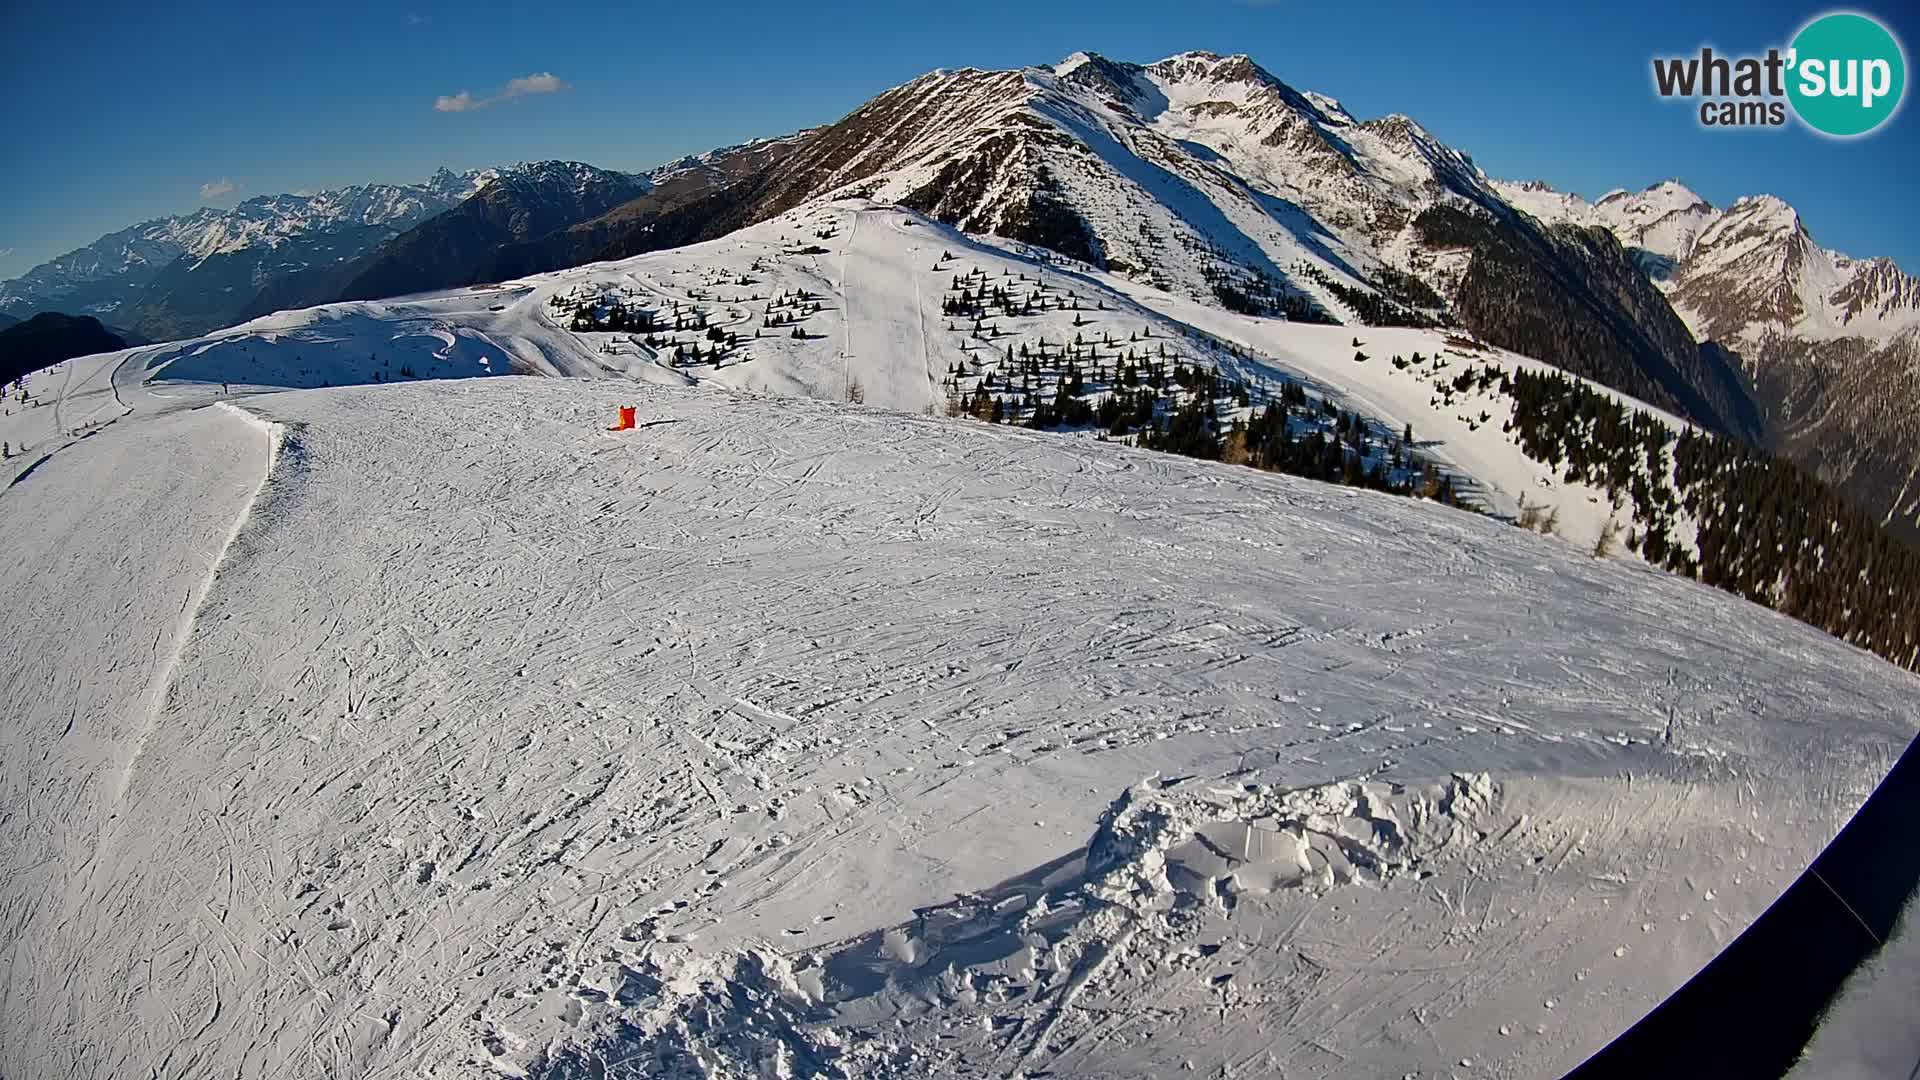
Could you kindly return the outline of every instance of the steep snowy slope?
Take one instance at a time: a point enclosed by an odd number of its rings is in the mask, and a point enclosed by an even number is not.
[[[0,1074],[119,1076],[1167,1075],[1551,1075],[1593,1050],[1738,932],[1822,845],[1913,732],[1914,678],[1797,624],[1706,589],[1433,505],[1059,436],[828,403],[606,382],[503,378],[283,393],[200,409],[207,387],[155,381],[137,353],[72,362],[29,382],[43,406],[0,422],[116,420],[50,452],[0,493],[0,544],[33,557],[0,574],[0,859]],[[456,334],[449,354],[500,361],[493,346]],[[603,431],[617,404],[638,405],[640,430]]]
[[[1362,329],[1303,325],[1236,314],[1162,293],[1126,287],[1140,303],[1261,357],[1274,370],[1308,379],[1317,390],[1395,430],[1412,427],[1415,447],[1472,479],[1475,503],[1502,517],[1515,518],[1527,508],[1555,516],[1557,534],[1590,551],[1605,531],[1617,538],[1633,519],[1631,498],[1615,499],[1594,486],[1566,480],[1559,466],[1527,456],[1507,429],[1514,414],[1514,401],[1494,388],[1476,383],[1454,389],[1455,379],[1479,372],[1554,372],[1553,366],[1444,332],[1395,328]],[[1680,419],[1624,397],[1630,408],[1658,417],[1677,432],[1686,426]],[[1368,355],[1367,362],[1354,362],[1356,352]]]

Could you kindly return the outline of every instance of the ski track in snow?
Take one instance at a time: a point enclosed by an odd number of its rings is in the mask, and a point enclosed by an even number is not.
[[[893,408],[922,412],[944,407],[945,401],[929,357],[921,277],[936,253],[896,234],[912,231],[898,224],[903,218],[898,212],[860,212],[852,215],[843,256],[841,289],[846,301],[848,379],[858,382],[864,394]],[[913,322],[899,316],[901,312],[917,313]],[[866,240],[861,243],[863,221]]]
[[[228,538],[268,468],[260,428],[217,410],[157,416],[111,438],[80,440],[53,453],[26,481],[0,494],[0,525],[14,551],[27,553],[0,585],[8,615],[5,677],[0,682],[8,724],[0,733],[0,759],[4,759],[0,864],[8,868],[0,896],[7,931],[0,974],[0,1014],[9,1018],[0,1041],[0,1071],[10,1075],[90,1075],[107,1063],[70,1053],[37,1059],[20,1056],[31,1047],[87,1045],[105,1024],[124,1026],[126,1013],[143,1009],[137,971],[120,969],[113,984],[77,980],[75,966],[88,960],[85,938],[115,923],[134,880],[120,871],[127,830],[139,831],[139,790],[129,790],[143,746],[170,714],[169,676],[185,650],[199,601],[208,591]],[[145,1043],[159,1067],[162,1041]],[[159,1027],[148,1027],[142,1038],[162,1039]],[[141,873],[169,872],[156,863]]]
[[[1680,982],[1760,911],[1833,833],[1912,734],[1913,678],[1794,622],[1701,587],[1433,505],[1085,441],[806,400],[551,379],[487,379],[251,396],[244,407],[284,433],[263,486],[271,443],[191,384],[126,385],[131,421],[66,447],[0,497],[0,533],[13,551],[47,553],[0,579],[6,633],[0,1074],[27,1076],[571,1076],[599,1061],[621,1074],[1098,1075],[1399,1075],[1470,1057],[1474,1075],[1535,1076],[1573,1064]],[[636,402],[657,427],[607,434],[615,404]],[[92,393],[117,367],[80,363],[70,394]],[[167,688],[149,730],[140,707],[156,677]]]

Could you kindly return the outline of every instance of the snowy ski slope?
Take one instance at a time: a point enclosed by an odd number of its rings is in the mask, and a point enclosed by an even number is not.
[[[1005,370],[1000,357],[1008,349],[1112,336],[1114,357],[1140,334],[1139,350],[1212,367],[1268,392],[1291,380],[1396,434],[1411,424],[1419,453],[1456,471],[1485,509],[1511,519],[1524,504],[1558,512],[1560,536],[1586,551],[1609,524],[1630,522],[1633,507],[1610,505],[1604,492],[1564,481],[1548,464],[1527,458],[1503,429],[1512,404],[1496,392],[1446,395],[1440,385],[1466,369],[1546,366],[1439,331],[1319,326],[1238,315],[1001,240],[969,236],[907,211],[856,200],[813,205],[713,242],[513,282],[393,300],[341,304],[269,316],[205,338],[137,349],[120,382],[157,378],[181,394],[201,394],[214,382],[233,388],[301,387],[517,372],[618,378],[671,385],[708,384],[770,394],[841,400],[857,395],[869,404],[916,413],[946,410],[949,373]],[[672,349],[708,343],[693,325],[650,346],[642,334],[572,330],[575,310],[610,303],[651,307],[664,318],[697,316],[743,340],[719,364],[671,364]],[[981,336],[967,319],[943,316],[941,304],[969,273],[973,281],[1036,291],[1077,307],[1040,310],[1019,320],[993,320]],[[1417,354],[1424,362],[1401,369],[1392,360]],[[796,322],[768,325],[774,313],[796,316]],[[1633,408],[1657,411],[1616,394]]]
[[[909,412],[676,385],[680,372],[646,366],[659,385],[514,377],[312,389],[202,407],[241,361],[336,380],[366,348],[463,371],[602,363],[590,342],[550,331],[539,296],[613,271],[599,266],[550,283],[272,319],[207,343],[76,361],[30,379],[31,409],[10,400],[0,434],[33,444],[0,493],[0,541],[21,556],[0,580],[0,1075],[73,1077],[999,1075],[1545,1076],[1593,1051],[1739,932],[1825,843],[1913,733],[1914,678],[1804,626],[1700,586],[1439,506],[1100,443],[916,414],[917,372],[912,321],[872,315],[727,372],[829,390],[849,372]],[[809,273],[906,291],[862,244],[866,219]],[[657,262],[631,272],[641,287],[707,289]],[[640,430],[605,432],[617,404],[638,404]]]

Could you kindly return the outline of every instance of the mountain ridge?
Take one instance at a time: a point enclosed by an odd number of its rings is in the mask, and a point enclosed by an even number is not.
[[[309,193],[254,195],[227,211],[209,208],[142,221],[37,265],[19,277],[0,283],[0,309],[20,318],[40,310],[72,310],[110,319],[146,337],[165,339],[227,326],[256,314],[260,296],[304,298],[300,290],[275,290],[286,278],[356,260],[386,240],[454,207],[499,179],[537,175],[566,162],[525,162],[456,173],[443,167],[422,181],[404,184],[366,183]]]
[[[1599,380],[1717,433],[1787,450],[1893,523],[1920,523],[1919,467],[1914,394],[1904,386],[1920,316],[1920,285],[1889,259],[1855,259],[1816,245],[1797,209],[1766,195],[1716,208],[1676,178],[1587,200],[1540,183],[1498,180],[1402,112],[1359,120],[1331,95],[1293,87],[1245,55],[1189,51],[1143,65],[1080,51],[1057,63],[1004,70],[942,67],[879,93],[834,123],[665,163],[628,191],[536,216],[496,193],[497,204],[455,207],[387,236],[327,235],[325,258],[281,260],[270,240],[222,250],[261,231],[197,219],[199,263],[147,269],[158,257],[126,239],[127,261],[140,261],[149,300],[126,311],[163,338],[288,307],[518,277],[708,240],[811,202],[862,196],[907,207],[971,232],[997,235],[1232,310],[1321,322],[1378,325],[1463,324],[1483,338]],[[251,291],[244,305],[193,307],[196,295]]]
[[[15,313],[23,306],[56,303],[77,293],[83,297],[87,310],[97,314],[113,311],[161,271],[182,256],[198,260],[260,244],[275,248],[305,234],[346,225],[377,226],[422,219],[430,209],[450,206],[473,192],[492,170],[476,170],[457,175],[443,168],[423,182],[411,184],[358,184],[309,194],[256,195],[225,211],[206,207],[187,213],[159,217],[131,225],[40,264],[16,278],[0,283],[0,307]]]
[[[1766,443],[1839,486],[1867,510],[1910,539],[1920,537],[1920,281],[1887,257],[1859,258],[1819,246],[1800,211],[1773,194],[1743,195],[1721,210],[1675,181],[1665,181],[1638,192],[1613,191],[1593,204],[1541,184],[1503,185],[1514,202],[1539,218],[1606,228],[1639,253],[1643,267],[1700,340],[1721,344],[1750,379],[1764,422]]]
[[[1529,273],[1587,281],[1579,310],[1546,319],[1578,318],[1584,335],[1605,340],[1610,361],[1589,363],[1583,354],[1545,357],[1731,435],[1753,437],[1742,389],[1672,321],[1659,294],[1621,289],[1627,273],[1545,232],[1504,201],[1478,166],[1403,114],[1358,121],[1330,96],[1297,90],[1246,57],[1189,51],[1148,65],[1078,52],[1060,64],[1012,70],[940,69],[882,92],[840,120],[795,138],[778,161],[684,207],[645,217],[597,249],[519,269],[551,269],[707,240],[815,200],[867,197],[908,207],[957,227],[1028,243],[1186,295],[1240,309],[1319,321],[1414,325],[1443,323],[1476,256],[1472,245],[1429,245],[1414,220],[1431,207],[1474,212],[1532,252]],[[1535,351],[1550,338],[1525,339]]]

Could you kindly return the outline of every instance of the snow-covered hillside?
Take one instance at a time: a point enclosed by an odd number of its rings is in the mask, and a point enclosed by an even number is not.
[[[1140,303],[1261,357],[1266,367],[1305,378],[1321,393],[1375,419],[1389,429],[1413,428],[1416,447],[1471,479],[1476,503],[1497,516],[1516,519],[1527,507],[1556,515],[1556,533],[1589,550],[1604,532],[1620,533],[1633,518],[1629,500],[1614,501],[1593,485],[1568,481],[1554,464],[1529,457],[1505,428],[1514,413],[1512,399],[1478,382],[1454,390],[1458,378],[1482,372],[1558,372],[1552,366],[1443,331],[1315,326],[1241,315],[1170,295],[1123,284]],[[1685,423],[1645,404],[1588,384],[1680,431]]]
[[[491,286],[397,300],[342,304],[274,315],[202,339],[138,349],[131,369],[179,383],[241,387],[301,387],[513,372],[617,377],[673,385],[710,384],[779,395],[848,400],[911,412],[941,412],[984,381],[1010,401],[1021,399],[1017,359],[1029,349],[1062,349],[1079,339],[1083,366],[1138,355],[1215,367],[1252,389],[1255,406],[1289,384],[1370,420],[1383,447],[1413,427],[1409,452],[1448,468],[1467,488],[1471,503],[1510,519],[1530,506],[1556,515],[1560,535],[1587,550],[1605,530],[1625,530],[1633,509],[1588,486],[1565,482],[1558,467],[1528,458],[1505,429],[1514,403],[1483,384],[1456,390],[1453,382],[1469,371],[1548,370],[1545,365],[1442,331],[1332,327],[1237,315],[1017,244],[964,234],[909,211],[852,201],[812,206],[706,244]],[[1038,302],[1028,315],[984,321],[943,310],[958,291],[1009,288]],[[659,319],[652,331],[610,328],[616,306]],[[1045,399],[1055,392],[1053,374],[1032,382],[1027,393]],[[736,344],[718,349],[714,337],[729,334]],[[1247,415],[1223,401],[1223,416]]]
[[[0,497],[0,543],[27,556],[0,576],[0,804],[0,1073],[10,1076],[739,1076],[1552,1075],[1598,1047],[1740,931],[1829,838],[1913,733],[1914,678],[1805,627],[1705,588],[1439,506],[1097,442],[938,417],[697,387],[517,378],[315,389],[200,407],[219,387],[179,380],[287,351],[344,364],[368,344],[418,363],[586,365],[603,354],[548,332],[545,299],[596,281],[588,274],[497,292],[499,312],[467,295],[261,325],[161,367],[168,349],[82,359],[34,376],[0,433],[36,446]],[[632,288],[720,292],[695,269],[640,263]],[[869,219],[806,273],[855,275]],[[854,352],[914,332],[898,316],[846,331]],[[915,403],[924,388],[873,370],[869,392]],[[620,404],[638,406],[638,430],[604,431]]]

